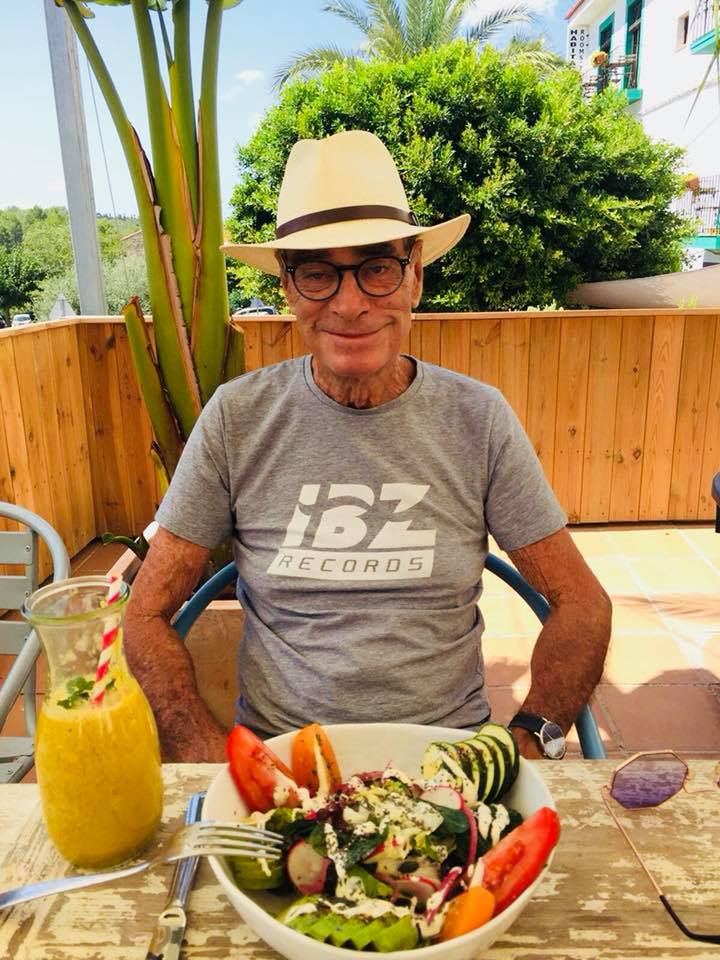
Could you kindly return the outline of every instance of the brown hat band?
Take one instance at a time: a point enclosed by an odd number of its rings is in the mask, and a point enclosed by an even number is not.
[[[295,218],[278,226],[275,233],[277,239],[299,231],[326,224],[352,220],[367,219],[387,219],[398,220],[413,225],[420,225],[416,215],[410,211],[385,205],[356,205],[319,211]]]

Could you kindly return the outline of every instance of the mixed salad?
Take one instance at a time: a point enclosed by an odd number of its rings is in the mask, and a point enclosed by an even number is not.
[[[433,742],[425,750],[420,777],[414,778],[390,766],[382,770],[357,772],[344,782],[329,738],[321,726],[314,723],[295,734],[290,769],[246,727],[235,727],[228,738],[229,771],[251,813],[246,820],[284,835],[282,860],[239,858],[229,861],[237,885],[244,890],[266,890],[284,896],[276,919],[303,934],[341,947],[382,952],[415,948],[457,937],[481,926],[512,903],[540,872],[560,835],[556,811],[544,806],[525,819],[502,801],[519,773],[519,752],[511,732],[500,724],[486,723],[472,736],[458,742]]]

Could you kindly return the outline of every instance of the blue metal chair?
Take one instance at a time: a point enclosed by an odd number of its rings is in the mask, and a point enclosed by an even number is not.
[[[716,505],[716,513],[715,532],[720,533],[720,472],[714,476],[712,483],[712,496]]]
[[[13,705],[23,694],[24,706],[25,735],[21,737],[0,736],[0,782],[19,782],[34,764],[34,741],[36,722],[35,683],[35,665],[42,646],[28,622],[3,619],[0,623],[0,654],[15,656],[14,660],[6,678],[0,687],[0,731]],[[0,564],[16,565],[24,568],[24,572],[16,576],[0,576],[0,608],[7,610],[20,610],[25,599],[38,587],[37,570],[38,538],[44,540],[50,551],[53,567],[53,581],[69,577],[70,561],[63,541],[51,525],[31,511],[6,502],[0,502],[0,516],[18,522],[28,529],[20,531],[0,531]]]
[[[234,563],[230,562],[211,578],[187,601],[174,621],[174,627],[183,639],[197,618],[211,600],[236,579],[237,573]],[[509,564],[493,554],[488,554],[485,568],[504,581],[521,596],[537,616],[541,623],[545,622],[550,610],[549,602],[543,596],[533,589],[516,569]],[[589,705],[585,704],[575,722],[583,757],[587,759],[605,759],[606,755],[595,719]]]

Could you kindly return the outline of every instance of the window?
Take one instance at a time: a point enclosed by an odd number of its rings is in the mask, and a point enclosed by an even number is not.
[[[614,29],[614,14],[612,14],[599,25],[598,44],[598,50],[602,51],[608,54],[610,60],[612,42]],[[606,88],[610,81],[610,72],[607,65],[598,68],[597,85],[598,92]]]
[[[627,88],[636,88],[638,84],[639,60],[641,33],[642,0],[632,0],[628,3],[627,12],[626,56],[628,61],[625,71],[623,86]]]
[[[689,13],[685,13],[678,18],[677,26],[676,49],[680,49],[686,46],[688,42],[689,28]]]

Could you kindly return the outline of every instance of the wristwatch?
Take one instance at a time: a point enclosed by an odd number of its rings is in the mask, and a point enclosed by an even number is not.
[[[510,720],[508,727],[516,726],[526,730],[533,734],[538,740],[542,752],[548,759],[559,760],[564,757],[566,750],[566,741],[561,727],[556,723],[542,716],[520,711]]]

